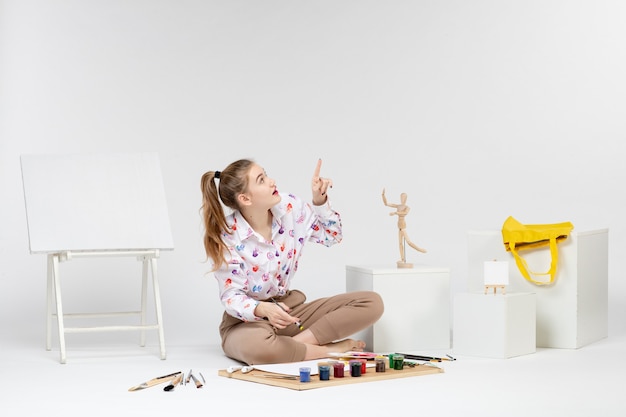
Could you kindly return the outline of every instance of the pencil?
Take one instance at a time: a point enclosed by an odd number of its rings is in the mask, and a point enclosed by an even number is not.
[[[275,304],[285,312],[288,313],[274,298],[270,298],[273,303]],[[301,322],[298,321],[294,323],[298,326],[298,328],[301,330],[305,329],[304,328],[301,323]]]

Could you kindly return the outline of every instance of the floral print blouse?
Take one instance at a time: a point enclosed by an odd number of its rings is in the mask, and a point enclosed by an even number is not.
[[[218,283],[220,299],[227,313],[244,321],[263,320],[255,315],[254,311],[260,301],[284,295],[290,288],[291,282],[298,268],[298,264],[305,242],[310,241],[328,246],[338,243],[342,240],[342,227],[340,214],[332,209],[329,200],[323,206],[315,206],[302,200],[295,195],[281,193],[281,201],[270,210],[273,216],[271,241],[267,241],[252,229],[239,211],[233,211],[226,219],[232,233],[223,233],[222,237],[230,252],[226,256],[227,262],[214,272]]]

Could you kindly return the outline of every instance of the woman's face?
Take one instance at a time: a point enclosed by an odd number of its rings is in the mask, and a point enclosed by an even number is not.
[[[268,177],[264,169],[260,166],[256,164],[253,164],[248,174],[248,189],[245,194],[249,197],[252,206],[269,209],[281,201],[281,197],[276,187],[275,182],[272,178]]]

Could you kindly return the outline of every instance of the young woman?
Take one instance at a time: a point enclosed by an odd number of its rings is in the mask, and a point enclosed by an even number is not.
[[[338,243],[342,240],[342,227],[340,215],[331,208],[327,192],[333,186],[330,179],[320,177],[321,159],[317,164],[312,181],[312,202],[308,203],[293,195],[279,192],[273,179],[268,176],[262,167],[251,160],[243,159],[232,163],[222,171],[209,171],[202,176],[201,185],[203,198],[202,211],[205,229],[204,244],[207,256],[213,263],[212,269],[218,282],[219,294],[225,310],[219,330],[225,355],[249,365],[300,361],[327,358],[331,352],[359,351],[365,348],[365,342],[346,338],[378,321],[383,312],[383,302],[379,295],[373,292],[363,291],[341,294],[308,302],[302,292],[291,288],[305,242],[313,242],[328,246]],[[233,210],[226,217],[222,204]]]

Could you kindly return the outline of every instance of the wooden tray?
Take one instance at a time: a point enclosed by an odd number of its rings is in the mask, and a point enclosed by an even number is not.
[[[433,366],[421,364],[414,367],[405,367],[401,370],[388,369],[384,372],[375,372],[375,368],[368,368],[366,373],[358,377],[352,377],[347,371],[344,378],[334,378],[331,370],[330,380],[319,380],[319,375],[311,375],[310,382],[300,382],[298,377],[292,377],[295,379],[285,379],[285,375],[268,372],[256,369],[248,373],[235,372],[230,374],[225,370],[218,370],[218,375],[228,378],[297,390],[306,390],[347,384],[369,382],[434,374],[443,373],[443,369]]]

